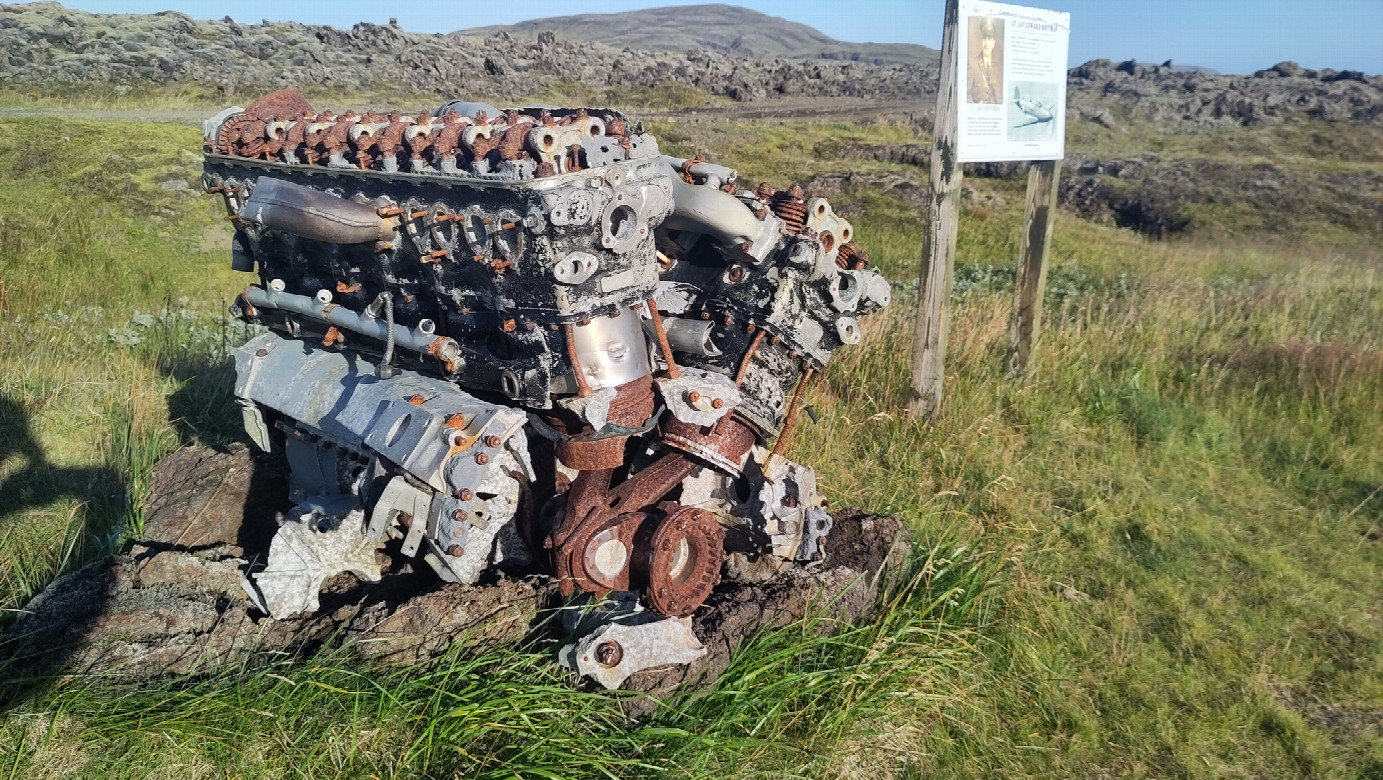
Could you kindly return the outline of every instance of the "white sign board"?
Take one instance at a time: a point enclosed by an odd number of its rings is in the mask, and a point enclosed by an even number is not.
[[[1061,159],[1064,155],[1067,66],[1070,14],[979,0],[959,0],[959,27],[957,34],[958,160],[964,162]]]

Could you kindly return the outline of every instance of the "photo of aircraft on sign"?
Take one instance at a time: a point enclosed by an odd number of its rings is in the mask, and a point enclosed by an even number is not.
[[[1014,88],[1014,104],[1022,113],[1031,118],[1020,124],[1014,125],[1015,129],[1050,122],[1055,118],[1053,108],[1039,100],[1022,98],[1020,89]]]

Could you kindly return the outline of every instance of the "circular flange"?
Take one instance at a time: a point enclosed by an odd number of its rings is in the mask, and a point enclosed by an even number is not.
[[[652,552],[649,566],[646,596],[655,610],[668,616],[679,617],[690,615],[708,598],[718,581],[724,557],[723,540],[724,534],[714,515],[702,508],[677,506],[657,528],[651,541]]]

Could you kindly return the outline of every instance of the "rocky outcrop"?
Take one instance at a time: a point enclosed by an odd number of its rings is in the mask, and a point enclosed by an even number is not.
[[[0,80],[13,84],[167,85],[196,84],[217,87],[227,97],[253,97],[272,89],[310,85],[342,90],[389,90],[402,94],[422,92],[519,99],[548,87],[573,82],[596,88],[684,84],[739,101],[760,101],[783,97],[847,97],[918,102],[922,111],[930,112],[940,71],[932,59],[753,57],[734,47],[652,51],[608,46],[576,37],[580,30],[515,36],[501,29],[490,36],[413,34],[395,26],[360,23],[347,30],[295,23],[240,24],[227,17],[219,21],[198,20],[176,12],[108,15],[81,12],[50,1],[23,5],[0,5]],[[1069,70],[1068,114],[1118,131],[1126,118],[1151,122],[1164,131],[1187,131],[1225,125],[1260,125],[1292,120],[1383,121],[1383,77],[1354,71],[1308,70],[1288,61],[1248,76],[1224,75],[1127,61],[1094,60]]]
[[[410,33],[394,26],[360,23],[348,30],[294,23],[241,24],[228,17],[219,21],[197,20],[173,11],[141,16],[92,14],[45,2],[26,5],[0,5],[0,80],[14,84],[213,85],[229,96],[252,96],[271,89],[309,85],[345,90],[386,90],[451,94],[464,87],[467,95],[517,99],[563,81],[598,87],[635,87],[677,82],[738,100],[756,100],[781,95],[904,99],[916,97],[935,81],[936,67],[902,64],[881,66],[844,60],[747,59],[707,50],[682,53],[619,50],[598,44],[560,40],[550,34],[522,40],[502,31],[484,39]]]
[[[1354,71],[1308,70],[1288,61],[1248,76],[1175,71],[1170,65],[1148,66],[1129,61],[1118,64],[1101,58],[1069,70],[1068,116],[1074,114],[1108,126],[1119,126],[1109,109],[1114,106],[1131,117],[1148,121],[1165,130],[1192,130],[1223,125],[1259,126],[1294,119],[1377,121],[1383,114],[1383,76],[1370,76]]]
[[[23,608],[23,616],[0,635],[0,704],[56,672],[130,679],[218,672],[327,651],[368,664],[394,666],[423,662],[459,646],[474,654],[527,641],[557,649],[555,612],[561,605],[553,579],[541,574],[499,577],[471,586],[442,583],[429,571],[413,571],[407,563],[393,565],[378,584],[361,583],[348,573],[327,580],[318,612],[275,621],[258,612],[241,589],[241,576],[266,549],[285,495],[280,461],[251,454],[242,446],[224,452],[191,446],[162,460],[153,475],[144,531],[129,554],[94,562],[55,581]],[[910,549],[907,532],[897,519],[846,511],[836,514],[824,560],[805,565],[789,564],[763,582],[723,582],[694,617],[695,632],[710,651],[691,666],[649,668],[631,677],[623,687],[665,697],[682,684],[711,682],[728,664],[732,652],[761,629],[780,627],[806,617],[828,617],[832,626],[869,616],[904,566]],[[629,712],[647,712],[652,705],[646,697]]]
[[[1206,158],[1162,159],[1154,155],[1122,159],[1099,159],[1073,155],[1065,159],[1058,197],[1062,208],[1094,221],[1109,222],[1160,238],[1195,226],[1197,216],[1215,207],[1232,208],[1239,213],[1239,228],[1289,236],[1312,222],[1363,233],[1383,234],[1383,174],[1369,167],[1304,171],[1289,169],[1270,161],[1238,161]]]

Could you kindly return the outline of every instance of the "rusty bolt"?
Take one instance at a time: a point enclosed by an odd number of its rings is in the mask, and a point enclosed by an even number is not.
[[[501,441],[500,437],[496,435],[490,435],[485,437],[484,442],[487,447],[497,447],[500,445]]]
[[[516,329],[517,325],[515,319],[506,319],[503,323],[502,328],[504,332],[512,332]]]
[[[740,266],[733,266],[728,273],[728,277],[731,282],[738,282],[742,280],[745,274],[744,269]]]
[[[448,555],[455,557],[461,557],[464,553],[464,549],[459,545],[453,544],[447,550]]]
[[[723,319],[723,325],[730,326],[734,324],[734,320],[730,315],[726,315]]]
[[[456,412],[455,414],[449,415],[446,419],[447,426],[453,429],[460,430],[464,429],[466,426],[466,419],[464,415]]]
[[[468,514],[465,510],[457,509],[452,514],[453,519],[458,522],[465,522],[468,518]]]
[[[612,667],[616,666],[621,662],[623,655],[623,647],[618,643],[612,640],[608,640],[601,643],[596,647],[595,652],[597,662],[606,667]]]
[[[475,457],[475,462],[479,465],[485,465],[489,462],[489,458],[488,454],[481,452],[483,453],[478,453]]]
[[[724,405],[724,400],[719,398],[714,398],[711,403],[712,407],[716,409],[722,408]]]
[[[709,312],[703,311],[699,315],[701,320],[709,320],[711,316]]]
[[[700,400],[701,397],[699,393],[695,391],[691,391],[688,396],[688,399],[691,404],[697,404]]]
[[[473,491],[467,488],[464,488],[457,492],[457,498],[463,501],[470,501],[474,496]]]
[[[262,348],[256,351],[256,355],[259,357],[264,357],[269,354],[269,350]]]
[[[780,337],[775,336],[770,337],[770,344],[775,346],[781,343]]]
[[[747,323],[746,328],[746,332],[751,334],[755,332],[757,328],[755,324],[751,322],[752,323]]]

